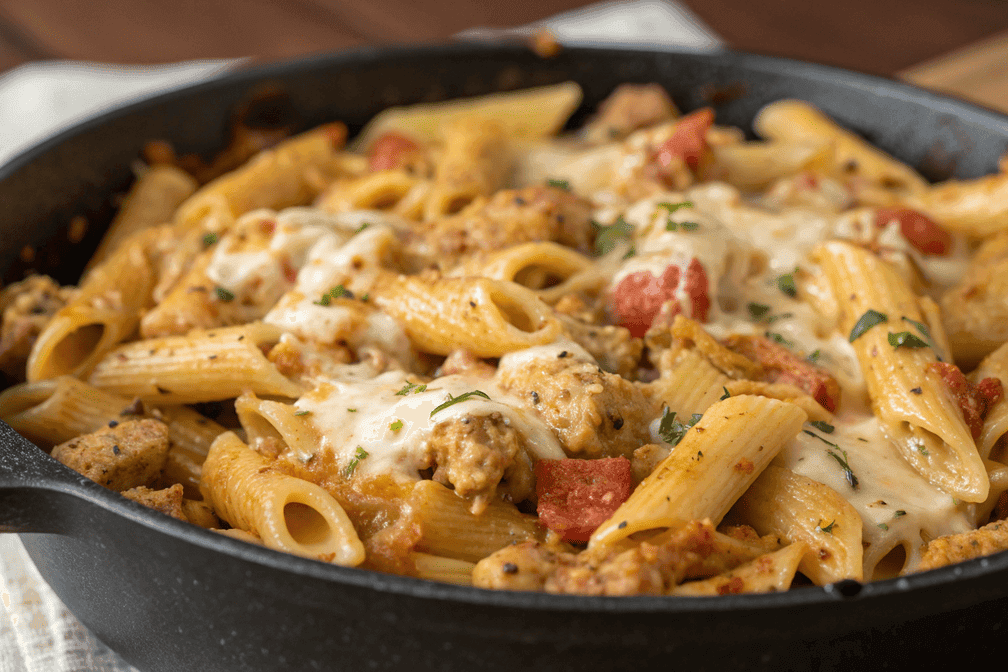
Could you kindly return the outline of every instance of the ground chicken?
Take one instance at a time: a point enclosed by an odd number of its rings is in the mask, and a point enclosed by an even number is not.
[[[621,84],[601,103],[598,115],[585,126],[582,132],[586,140],[593,144],[601,144],[624,138],[633,131],[659,122],[671,120],[678,116],[678,112],[667,92],[658,84]]]
[[[538,412],[558,437],[568,453],[582,457],[598,457],[631,456],[637,448],[652,441],[648,424],[661,413],[658,404],[638,386],[616,374],[605,372],[592,361],[570,355],[564,351],[558,357],[519,359],[516,365],[498,368],[497,381],[500,388],[525,401]]]
[[[714,576],[751,560],[769,550],[769,543],[745,541],[715,532],[710,520],[692,522],[677,530],[665,532],[651,540],[639,543],[627,541],[577,553],[559,547],[533,542],[525,542],[504,548],[479,562],[473,572],[473,585],[484,588],[590,595],[609,595],[664,594],[685,579]]]
[[[537,186],[516,190],[501,190],[488,201],[478,201],[458,214],[416,225],[409,247],[420,262],[435,263],[444,268],[452,266],[459,258],[473,253],[499,250],[522,243],[537,241],[553,241],[573,247],[584,253],[590,252],[594,237],[594,229],[591,223],[591,204],[585,199],[557,188]]]
[[[56,312],[63,307],[73,292],[73,288],[62,288],[48,276],[33,275],[0,291],[0,310],[2,314],[2,326],[0,330],[0,368],[13,380],[23,380],[25,365],[37,337]]]
[[[150,419],[141,419],[122,422],[113,427],[105,427],[93,433],[77,437],[55,447],[52,452],[53,457],[83,475],[108,488],[119,492],[142,486],[149,486],[159,477],[166,463],[169,447],[167,426],[161,421]]]
[[[1008,549],[1008,521],[996,521],[976,530],[937,538],[927,544],[917,571],[925,571],[988,555]]]
[[[534,492],[531,460],[520,436],[506,421],[501,414],[496,412],[486,416],[466,416],[441,423],[434,427],[428,445],[428,452],[435,468],[433,479],[443,483],[452,485],[459,496],[472,498],[474,513],[480,513],[498,490],[516,503],[526,499]]]
[[[179,520],[186,520],[183,510],[183,489],[180,484],[176,484],[171,487],[157,490],[142,486],[132,488],[121,493],[126,498]]]
[[[580,345],[597,360],[604,371],[617,374],[625,378],[635,377],[643,349],[643,340],[633,337],[626,328],[611,325],[601,326],[586,323],[576,319],[562,315],[557,315],[568,338]]]

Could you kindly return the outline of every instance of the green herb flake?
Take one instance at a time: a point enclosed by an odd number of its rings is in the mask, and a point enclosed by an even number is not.
[[[355,413],[359,410],[356,408],[347,408],[347,411],[351,413]]]
[[[371,222],[364,222],[354,231],[354,235],[358,234],[362,232],[371,226]]]
[[[831,434],[835,431],[835,427],[823,421],[811,421],[810,424],[821,431],[827,434]]]
[[[926,447],[922,444],[919,444],[917,447],[918,452],[924,456],[929,456],[929,452]]]
[[[691,232],[699,229],[699,225],[697,222],[687,221],[680,224],[682,230]]]
[[[560,179],[547,179],[547,185],[551,187],[557,188],[566,191],[571,191],[571,186],[568,180]]]
[[[675,447],[684,437],[687,432],[702,418],[702,414],[693,414],[689,422],[684,424],[676,420],[676,413],[670,411],[668,407],[664,407],[662,417],[659,424],[659,429],[658,433],[662,440]]]
[[[403,422],[397,418],[396,420],[389,424],[389,429],[393,431],[399,431],[403,426]]]
[[[819,521],[819,525],[816,526],[815,530],[819,532],[827,533],[832,535],[833,531],[836,522],[835,519],[825,526],[821,525],[822,521]]]
[[[772,324],[780,320],[788,319],[794,317],[793,313],[781,313],[783,314],[769,316],[766,320],[768,324]]]
[[[731,397],[731,395],[727,388],[723,386],[723,389],[724,393],[720,398],[719,400],[723,400],[727,399]]]
[[[360,300],[363,302],[368,302],[370,297],[369,298],[369,293],[365,293],[361,298]]]
[[[746,305],[752,320],[759,320],[769,313],[771,307],[770,305],[751,302]]]
[[[795,348],[795,343],[787,339],[782,335],[778,333],[774,332],[766,331],[765,336],[771,340],[787,348]]]
[[[204,234],[203,240],[203,244],[204,248],[209,247],[214,244],[218,241],[218,237],[216,233],[211,233]]]
[[[906,515],[908,513],[904,510],[896,510],[894,513],[894,518],[898,518]]]
[[[448,400],[435,408],[430,414],[431,417],[440,411],[445,409],[455,404],[465,401],[474,397],[480,397],[484,399],[490,400],[490,397],[485,393],[479,390],[474,390],[454,397],[448,392]]]
[[[850,486],[856,489],[858,485],[858,479],[853,473],[849,465],[848,458],[846,451],[839,449],[843,456],[831,450],[827,450],[828,454],[835,459],[842,468],[846,479]]]
[[[919,348],[928,347],[928,343],[908,331],[888,334],[888,343],[895,348],[905,347],[908,348]]]
[[[935,351],[938,361],[943,361],[941,356],[937,354],[938,350],[937,346],[932,336],[928,327],[923,323],[904,316],[901,319],[913,325],[923,337],[927,345]],[[913,347],[920,347],[918,346],[910,346]]]
[[[220,301],[225,302],[232,302],[235,298],[235,294],[229,290],[225,288],[220,286],[215,286],[215,292],[216,296]]]
[[[355,456],[350,461],[344,470],[344,475],[348,478],[352,476],[361,461],[370,455],[361,446],[357,446]]]
[[[670,202],[659,202],[655,204],[659,208],[667,210],[668,214],[670,215],[680,209],[685,208],[693,208],[695,203],[688,201],[674,203]]]
[[[595,252],[597,256],[602,256],[610,252],[622,243],[629,243],[632,239],[634,231],[634,226],[630,224],[620,215],[613,224],[608,226],[595,224],[597,231],[595,242]]]
[[[876,525],[878,526],[877,527],[885,531],[889,531],[889,526],[885,523],[880,523]]]
[[[821,349],[816,349],[806,357],[806,361],[814,364],[818,362],[821,357]]]
[[[404,387],[397,392],[396,393],[397,396],[405,396],[411,393],[414,389],[419,387],[413,383],[407,382]]]
[[[780,291],[786,295],[793,298],[797,296],[797,288],[794,276],[797,269],[794,272],[782,275],[777,278],[777,286]]]
[[[669,218],[666,223],[665,227],[666,231],[674,232],[678,230],[678,223]]]
[[[304,416],[309,414],[312,412],[309,410],[301,410],[294,413],[295,416]]]
[[[889,322],[886,314],[878,312],[872,309],[868,309],[858,320],[851,331],[849,338],[849,342],[853,342],[873,327],[883,323]]]

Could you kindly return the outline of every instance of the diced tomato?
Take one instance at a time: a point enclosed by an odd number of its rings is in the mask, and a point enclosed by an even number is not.
[[[281,261],[281,267],[285,280],[290,283],[296,283],[298,271],[290,262],[290,257],[284,256]]]
[[[410,138],[395,132],[388,132],[376,139],[370,148],[369,159],[369,167],[371,171],[378,171],[398,168],[402,166],[410,155],[420,151],[420,146]]]
[[[894,221],[898,222],[902,234],[910,244],[923,254],[930,255],[944,255],[949,251],[952,245],[952,236],[938,224],[922,213],[912,209],[897,207],[885,207],[878,210],[876,214],[875,224],[876,228],[884,228]]]
[[[791,384],[813,397],[822,407],[831,412],[836,410],[840,397],[840,387],[836,380],[823,369],[805,360],[781,345],[761,336],[730,336],[725,343],[727,347],[761,364],[764,368],[765,381]]]
[[[676,158],[683,160],[691,169],[696,170],[707,145],[705,137],[714,120],[714,111],[710,108],[704,108],[683,117],[677,124],[671,137],[659,146],[657,156],[658,165],[663,169],[668,169],[673,163]]]
[[[565,541],[587,542],[597,527],[610,518],[631,493],[633,480],[630,461],[624,457],[589,459],[541,460],[535,465],[536,487],[538,499],[537,511],[541,522],[549,529],[559,533]]]
[[[928,365],[927,369],[940,377],[961,409],[966,424],[969,428],[974,439],[979,437],[983,427],[983,422],[988,412],[1003,396],[1003,386],[1001,380],[996,378],[985,378],[975,385],[968,380],[956,365],[937,362]]]
[[[706,321],[711,303],[708,294],[708,281],[704,266],[694,257],[689,263],[683,279],[681,269],[676,265],[669,265],[660,277],[656,277],[649,271],[638,271],[623,278],[613,291],[612,302],[616,323],[628,329],[634,337],[643,337],[659,315],[669,321],[683,311],[675,295],[680,283],[684,280],[684,290],[690,298],[691,318],[701,322]]]

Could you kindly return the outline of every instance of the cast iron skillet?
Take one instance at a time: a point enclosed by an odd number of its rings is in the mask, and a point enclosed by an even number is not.
[[[981,662],[977,646],[1008,623],[1008,553],[914,576],[861,586],[851,581],[779,594],[691,598],[594,598],[483,591],[328,565],[237,542],[151,512],[75,474],[0,423],[0,530],[18,532],[41,573],[66,604],[103,641],[142,670],[417,669],[467,670],[684,668],[689,669],[776,669],[871,662],[899,669],[925,654],[932,661]],[[746,127],[762,104],[784,97],[803,97],[932,178],[973,177],[996,170],[997,158],[1008,148],[1008,119],[997,114],[894,82],[824,67],[739,53],[712,54],[573,49],[545,61],[518,47],[453,45],[431,48],[369,49],[244,71],[103,115],[30,150],[0,170],[0,195],[3,269],[9,278],[24,271],[18,252],[26,244],[39,247],[35,266],[68,282],[76,279],[110,213],[110,196],[129,186],[129,167],[149,138],[165,138],[183,150],[211,153],[224,145],[229,112],[251,97],[273,92],[256,112],[264,123],[295,122],[300,129],[333,119],[346,120],[353,130],[387,105],[471,95],[574,79],[583,85],[587,99],[574,124],[619,83],[658,81],[684,110],[713,104],[719,122]],[[95,225],[90,236],[76,246],[66,243],[66,222],[83,212]]]

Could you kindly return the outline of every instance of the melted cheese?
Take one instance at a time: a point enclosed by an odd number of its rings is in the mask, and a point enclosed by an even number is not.
[[[555,436],[539,417],[486,379],[452,375],[434,379],[423,391],[398,394],[408,383],[404,372],[388,372],[366,381],[343,382],[333,381],[322,385],[296,402],[298,410],[309,411],[308,420],[323,437],[317,450],[331,453],[339,464],[349,464],[360,446],[369,456],[360,461],[357,470],[364,474],[389,474],[401,479],[419,480],[419,471],[430,466],[427,449],[433,429],[440,423],[459,418],[487,416],[499,412],[505,423],[513,427],[524,440],[530,452],[539,459],[564,459],[564,454]],[[479,389],[491,399],[474,396],[434,412],[451,397],[456,397]],[[301,460],[308,460],[312,455],[298,455]]]

